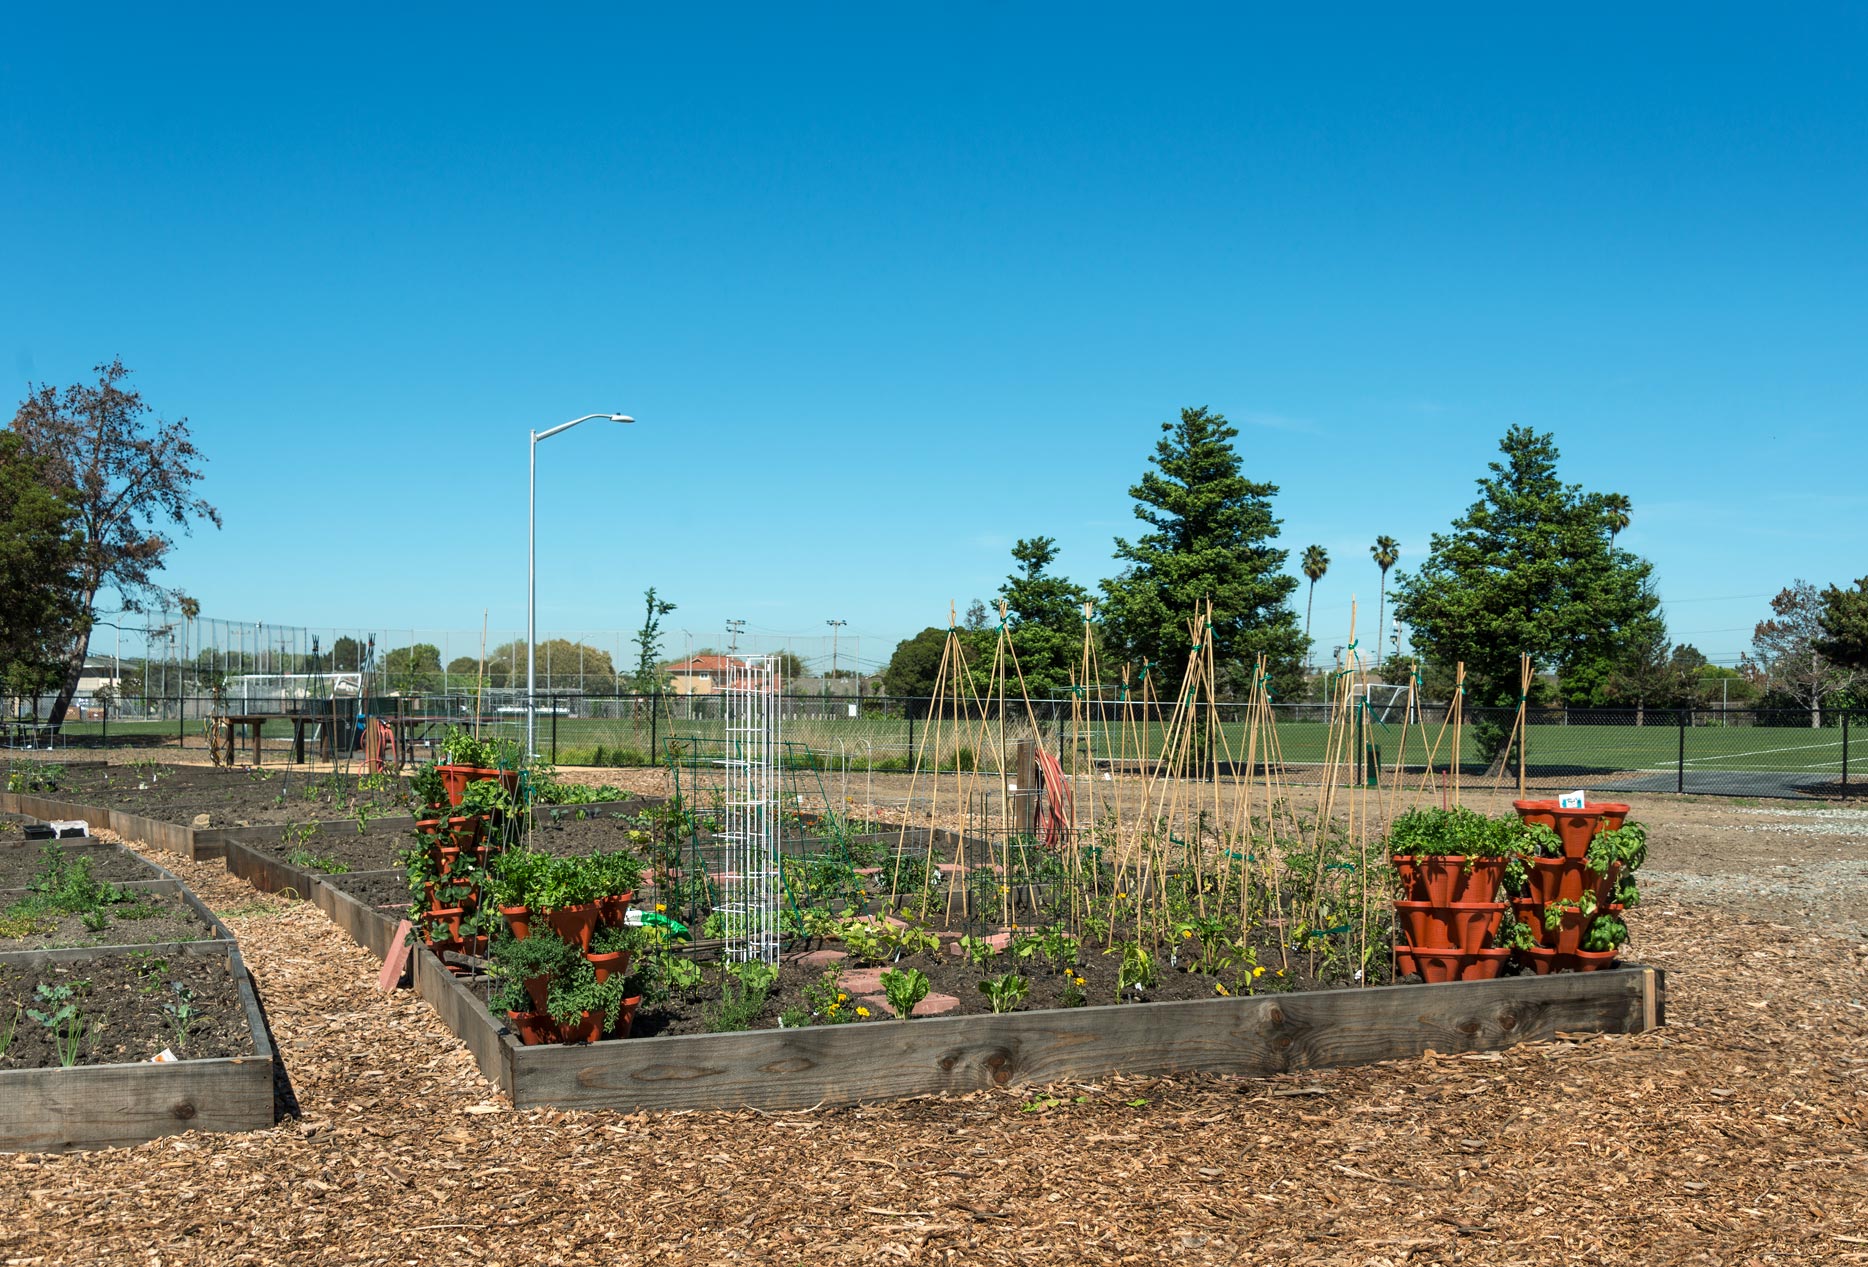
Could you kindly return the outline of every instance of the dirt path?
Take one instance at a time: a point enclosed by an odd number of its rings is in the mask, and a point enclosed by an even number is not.
[[[1670,970],[1669,1026],[1649,1035],[1530,1045],[1496,1055],[1438,1058],[1276,1079],[1111,1080],[1046,1096],[1028,1090],[812,1114],[696,1113],[666,1117],[509,1110],[422,1002],[374,990],[376,963],[307,905],[262,897],[218,868],[154,853],[228,919],[255,976],[302,1115],[256,1135],[189,1136],[85,1156],[0,1158],[0,1264],[42,1264],[767,1262],[1064,1263],[1843,1263],[1868,1261],[1868,946],[1849,924],[1860,889],[1836,908],[1801,875],[1812,865],[1844,867],[1866,855],[1859,834],[1816,827],[1856,821],[1684,803],[1640,808],[1655,828],[1652,896],[1633,920],[1639,957]],[[1795,879],[1753,901],[1744,895],[1783,866]]]

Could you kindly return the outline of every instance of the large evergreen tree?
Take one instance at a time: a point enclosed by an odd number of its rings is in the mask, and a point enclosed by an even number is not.
[[[0,596],[0,693],[33,697],[55,688],[63,676],[64,653],[82,628],[76,572],[81,547],[73,505],[50,486],[48,463],[27,452],[20,436],[0,431]]]
[[[1558,450],[1551,435],[1513,426],[1500,443],[1501,457],[1478,482],[1481,496],[1445,533],[1433,535],[1429,556],[1417,573],[1396,575],[1397,615],[1411,626],[1414,645],[1445,667],[1462,659],[1467,664],[1469,704],[1515,707],[1519,691],[1519,653],[1529,653],[1537,670],[1556,672],[1562,695],[1572,703],[1604,703],[1619,670],[1650,655],[1663,629],[1649,563],[1611,545],[1605,496],[1560,482],[1557,473]]]
[[[1055,541],[1047,537],[1017,540],[1011,552],[1019,567],[998,591],[1007,604],[1011,640],[1028,696],[1033,699],[1060,698],[1066,694],[1081,663],[1083,605],[1089,594],[1066,578],[1045,572],[1057,556]],[[1013,690],[1018,682],[1007,668]]]
[[[1177,687],[1190,647],[1186,622],[1207,599],[1212,601],[1216,655],[1229,667],[1249,666],[1260,652],[1268,655],[1274,679],[1296,685],[1306,642],[1288,602],[1298,583],[1283,571],[1288,552],[1276,546],[1280,521],[1271,514],[1276,485],[1246,480],[1233,441],[1238,432],[1221,415],[1202,408],[1183,409],[1178,420],[1164,423],[1150,468],[1129,492],[1136,502],[1134,514],[1152,529],[1134,542],[1117,538],[1115,557],[1126,565],[1118,576],[1102,583],[1107,663],[1124,658],[1137,665],[1155,662],[1166,679]]]

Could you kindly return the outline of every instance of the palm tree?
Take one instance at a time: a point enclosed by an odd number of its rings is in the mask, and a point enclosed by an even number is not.
[[[1305,548],[1301,557],[1301,569],[1310,582],[1306,610],[1305,636],[1307,645],[1307,667],[1310,663],[1309,646],[1312,608],[1314,603],[1314,586],[1325,574],[1329,565],[1328,552],[1320,545],[1311,545]]]
[[[1380,569],[1381,585],[1378,607],[1378,619],[1376,631],[1374,663],[1378,665],[1382,662],[1382,642],[1385,635],[1385,588],[1386,574],[1396,563],[1400,554],[1398,542],[1394,538],[1384,535],[1379,536],[1370,548],[1372,557]]]
[[[191,623],[199,616],[200,607],[198,601],[192,597],[184,595],[179,599],[179,609],[184,621],[182,645],[182,661],[181,676],[185,693],[189,648],[189,635]]]
[[[1614,549],[1615,541],[1620,531],[1625,529],[1631,521],[1631,501],[1625,494],[1612,493],[1604,496],[1602,500],[1604,519],[1610,535],[1610,548]]]

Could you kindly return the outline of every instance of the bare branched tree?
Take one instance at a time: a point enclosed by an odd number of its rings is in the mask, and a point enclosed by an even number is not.
[[[52,723],[62,722],[81,677],[95,599],[101,588],[115,589],[125,611],[142,611],[145,600],[162,591],[153,578],[163,567],[173,543],[168,530],[188,531],[198,518],[220,527],[219,511],[194,493],[205,460],[190,440],[186,418],[166,422],[156,417],[139,392],[124,385],[131,372],[118,360],[95,367],[98,382],[59,389],[38,385],[19,407],[11,427],[31,451],[45,461],[50,476],[76,506],[83,543],[75,573],[77,602],[85,614],[68,650],[64,675],[48,718]]]

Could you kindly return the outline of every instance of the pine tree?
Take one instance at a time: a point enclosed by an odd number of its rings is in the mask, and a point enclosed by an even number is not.
[[[1503,460],[1489,463],[1490,475],[1478,481],[1481,497],[1443,534],[1433,534],[1429,556],[1418,573],[1396,575],[1397,615],[1411,626],[1413,640],[1428,658],[1444,665],[1466,661],[1469,704],[1516,708],[1519,690],[1518,654],[1529,653],[1537,669],[1558,673],[1562,695],[1572,703],[1604,703],[1615,674],[1652,645],[1661,619],[1650,583],[1651,565],[1625,551],[1612,550],[1604,496],[1559,481],[1556,469],[1559,454],[1552,436],[1513,426],[1500,443]]]
[[[1178,421],[1163,423],[1150,469],[1129,492],[1136,502],[1135,515],[1153,529],[1133,542],[1118,537],[1114,556],[1126,564],[1119,576],[1102,582],[1108,664],[1124,658],[1138,666],[1152,662],[1173,691],[1178,685],[1190,646],[1186,622],[1208,598],[1214,603],[1213,634],[1217,657],[1235,671],[1263,652],[1269,659],[1274,679],[1295,689],[1306,642],[1288,602],[1298,583],[1283,572],[1288,552],[1276,546],[1280,522],[1271,512],[1277,485],[1246,480],[1233,440],[1238,434],[1222,415],[1200,408],[1183,409]]]
[[[1080,667],[1083,613],[1087,592],[1064,577],[1048,574],[1044,571],[1057,557],[1055,541],[1047,537],[1017,540],[1011,553],[1021,569],[1009,576],[998,592],[1007,604],[1011,640],[1029,699],[1063,698],[1072,684],[1073,670]]]

